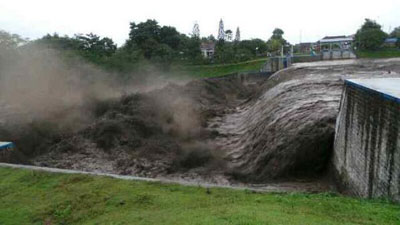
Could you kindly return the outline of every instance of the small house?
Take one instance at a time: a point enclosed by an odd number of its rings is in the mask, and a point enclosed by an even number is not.
[[[215,50],[215,43],[213,42],[203,42],[205,43],[201,43],[200,50],[201,48],[202,55],[206,58],[212,58],[214,56]]]
[[[396,47],[396,43],[400,41],[399,38],[386,38],[383,45],[385,46],[383,47]]]
[[[319,40],[320,48],[322,50],[333,50],[337,49],[342,50],[346,50],[351,49],[351,46],[354,40],[354,37],[352,36],[347,36],[343,35],[341,36],[327,36]]]

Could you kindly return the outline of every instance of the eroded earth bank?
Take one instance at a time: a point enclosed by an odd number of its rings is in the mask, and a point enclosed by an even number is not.
[[[387,60],[353,60],[307,63],[298,64],[268,77],[246,77],[234,76],[192,81],[184,85],[170,84],[154,90],[93,101],[80,106],[78,111],[75,106],[67,107],[50,118],[15,120],[3,120],[0,124],[0,136],[5,140],[14,141],[18,147],[18,151],[8,158],[9,162],[31,164],[41,166],[130,175],[222,184],[255,184],[276,183],[288,187],[295,186],[302,181],[308,181],[298,186],[302,188],[330,188],[325,184],[333,142],[336,118],[342,91],[343,79],[347,78],[390,77],[400,77],[400,58]],[[70,115],[77,112],[91,119],[79,120],[79,126],[71,127]],[[10,115],[6,111],[14,107],[3,107],[3,115]]]

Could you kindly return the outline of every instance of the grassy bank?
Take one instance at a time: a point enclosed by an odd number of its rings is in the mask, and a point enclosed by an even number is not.
[[[233,73],[240,72],[257,71],[261,69],[262,65],[266,62],[266,58],[262,58],[264,59],[259,59],[240,63],[232,64],[205,65],[193,66],[182,66],[176,65],[172,67],[172,72],[184,76],[203,78],[208,77],[215,77]]]
[[[400,49],[381,49],[383,50],[371,51],[357,51],[357,53],[356,53],[359,58],[389,58],[400,57]]]
[[[362,200],[326,194],[289,194],[255,193],[247,191],[213,188],[208,191],[204,188],[120,180],[110,178],[93,176],[56,174],[18,169],[0,168],[0,225],[15,224],[165,224],[177,225],[182,224],[240,224],[244,225],[261,224],[400,224],[400,206],[383,202]]]

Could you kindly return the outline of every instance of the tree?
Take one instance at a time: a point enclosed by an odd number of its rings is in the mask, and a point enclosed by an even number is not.
[[[250,52],[252,57],[256,57],[258,55],[256,54],[261,54],[266,53],[266,52],[268,48],[266,42],[260,39],[254,39],[250,40],[244,40],[238,43],[238,52],[240,49],[244,49],[248,52]]]
[[[201,42],[199,38],[195,36],[191,38],[189,38],[185,41],[184,54],[187,58],[187,59],[193,63],[201,62],[203,57],[202,56],[200,48],[201,44]]]
[[[219,23],[218,38],[218,40],[225,40],[225,33],[223,20],[221,19]]]
[[[50,48],[52,48],[64,50],[78,50],[79,48],[79,42],[77,39],[71,38],[66,35],[64,36],[60,36],[56,33],[52,34],[54,35],[48,34],[39,39],[35,40],[33,44],[37,44]]]
[[[273,32],[273,34],[271,38],[276,39],[283,39],[284,30],[283,32],[283,30],[279,28],[275,28]]]
[[[192,33],[192,37],[195,37],[200,38],[200,31],[199,24],[196,22],[194,25]]]
[[[279,28],[275,28],[270,38],[267,42],[268,49],[270,52],[277,53],[281,50],[282,46],[287,48],[289,44],[283,37],[284,32],[283,30]]]
[[[137,24],[133,22],[130,25],[130,29],[129,38],[126,44],[127,48],[134,52],[138,48],[143,54],[146,59],[166,63],[171,63],[173,59],[179,55],[183,50],[183,42],[187,37],[179,33],[174,27],[166,26],[161,27],[156,20],[146,20],[148,21]]]
[[[81,34],[75,35],[75,38],[78,42],[78,46],[79,50],[86,54],[90,57],[98,58],[105,57],[109,57],[113,54],[114,54],[117,48],[112,39],[106,37],[102,38],[99,36],[92,33],[88,33],[90,34],[83,35]]]
[[[397,38],[396,47],[400,48],[400,26],[398,27],[397,27],[390,33],[390,37],[393,38]]]
[[[240,30],[238,26],[237,28],[235,37],[235,41],[238,42],[240,42],[241,38]]]
[[[390,33],[390,37],[393,38],[400,38],[400,26],[398,27],[397,27]]]
[[[369,19],[365,19],[365,22],[357,32],[355,36],[355,45],[359,48],[357,49],[366,50],[375,50],[381,47],[385,39],[388,35],[381,29],[381,25],[374,21]]]
[[[127,42],[127,47],[132,50],[135,48],[141,49],[145,58],[150,59],[158,45],[160,40],[160,33],[161,27],[159,26],[157,21],[153,20],[146,20],[148,21],[137,24],[133,22],[130,25],[130,29],[129,38]]]
[[[187,37],[182,37],[180,33],[176,30],[176,28],[169,26],[162,26],[160,32],[160,43],[168,45],[170,48],[174,50],[178,50],[180,46],[182,39]]]
[[[152,61],[159,64],[160,65],[165,69],[169,69],[170,64],[174,57],[174,53],[170,46],[169,46],[166,44],[159,44],[155,49],[153,55]]]
[[[107,37],[101,37],[97,35],[92,33],[86,34],[75,34],[74,37],[64,36],[60,36],[56,33],[52,35],[48,34],[39,39],[35,40],[31,44],[63,51],[65,53],[70,53],[79,55],[83,57],[89,61],[95,63],[104,63],[105,59],[110,57],[116,52],[117,48],[112,39]]]
[[[211,35],[208,36],[205,40],[205,41],[216,42],[217,41],[215,37],[211,34]]]
[[[235,56],[234,50],[231,42],[226,42],[223,40],[218,40],[215,47],[215,51],[214,58],[215,62],[220,63],[227,63],[232,62]]]
[[[1,30],[0,31],[0,49],[14,49],[26,43],[27,41],[27,39],[21,38],[19,35],[15,34],[11,34],[5,31]]]
[[[225,31],[225,38],[227,41],[231,41],[232,39],[233,34],[232,30],[229,29]]]
[[[0,70],[5,66],[11,64],[15,63],[18,59],[19,51],[21,47],[27,43],[27,39],[25,39],[16,34],[11,34],[5,31],[1,30],[0,31]],[[2,72],[0,71],[0,77],[2,76]]]

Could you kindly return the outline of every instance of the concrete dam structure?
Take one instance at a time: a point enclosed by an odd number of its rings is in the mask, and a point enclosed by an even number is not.
[[[341,102],[340,111],[337,122],[336,131],[333,163],[340,182],[344,188],[357,196],[371,198],[386,198],[395,201],[400,201],[400,134],[399,130],[400,124],[400,78],[377,78],[375,79],[352,79],[346,80]]]

